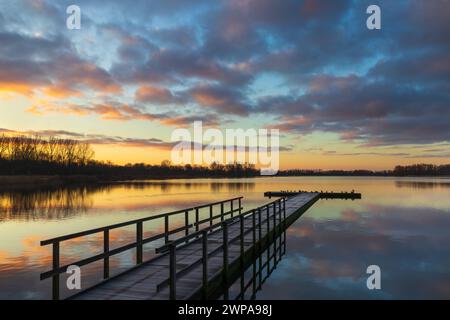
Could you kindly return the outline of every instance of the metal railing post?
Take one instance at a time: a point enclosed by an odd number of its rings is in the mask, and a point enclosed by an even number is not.
[[[239,211],[239,216],[242,212],[241,197],[240,199],[239,197],[238,201]]]
[[[104,264],[103,268],[104,274],[104,279],[110,278],[109,277],[109,229],[105,229],[104,232],[104,252],[106,255],[104,258]]]
[[[221,215],[220,215],[222,223],[224,220],[224,203],[222,202],[220,203],[221,207]]]

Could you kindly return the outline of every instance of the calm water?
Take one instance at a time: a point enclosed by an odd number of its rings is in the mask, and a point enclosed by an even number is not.
[[[40,281],[39,274],[51,268],[51,248],[38,245],[40,240],[137,218],[242,195],[244,208],[249,209],[269,201],[262,196],[264,191],[293,189],[347,191],[353,189],[363,194],[363,199],[355,201],[333,200],[320,200],[287,230],[286,253],[257,295],[256,299],[311,299],[315,298],[380,299],[450,298],[450,179],[390,178],[368,178],[291,177],[285,178],[174,180],[144,182],[137,184],[120,184],[109,186],[30,192],[0,192],[0,299],[45,299],[50,297],[50,280]],[[102,240],[100,235],[67,242],[62,245],[62,263],[69,263],[100,252]],[[372,264],[380,265],[382,273],[382,291],[369,291],[366,286],[366,267]],[[111,259],[113,274],[133,265],[134,253],[130,251]],[[118,245],[133,242],[134,229],[122,228],[111,233],[111,240]],[[101,278],[101,264],[93,264],[83,269],[83,287]],[[160,225],[148,225],[145,232],[160,230]],[[152,255],[152,247],[147,247],[144,258]]]

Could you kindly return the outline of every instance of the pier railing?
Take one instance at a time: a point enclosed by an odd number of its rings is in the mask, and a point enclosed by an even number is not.
[[[237,197],[235,198],[171,212],[102,227],[62,236],[42,241],[41,246],[52,245],[52,270],[45,272],[40,275],[41,280],[52,278],[52,298],[57,301],[60,297],[60,274],[65,273],[70,265],[75,265],[80,267],[103,259],[103,278],[106,279],[110,277],[109,257],[113,256],[128,250],[136,249],[136,265],[143,264],[143,245],[163,239],[166,244],[180,243],[171,241],[169,236],[184,232],[185,234],[182,241],[186,241],[186,237],[190,237],[192,230],[196,236],[201,232],[200,226],[204,224],[210,224],[207,228],[202,230],[210,230],[215,226],[214,221],[219,219],[222,222],[229,218],[233,218],[236,214],[241,216],[243,208],[241,202],[243,197]],[[65,241],[100,233],[103,234],[103,252],[99,254],[68,264],[60,266],[60,243]],[[112,230],[133,225],[136,227],[136,240],[132,243],[116,248],[110,250],[110,230]],[[164,220],[164,232],[159,233],[146,238],[144,236],[143,223],[155,220]],[[184,215],[184,225],[170,230],[170,219]],[[200,209],[209,208],[209,216],[200,220]],[[195,213],[193,222],[190,221],[190,214]],[[220,213],[216,214],[213,210],[220,207]],[[229,205],[229,210],[224,209]]]
[[[230,242],[239,241],[240,247],[240,267],[243,273],[244,268],[245,238],[245,234],[252,233],[252,255],[255,259],[261,250],[261,240],[263,228],[266,228],[266,236],[273,235],[271,241],[276,243],[276,234],[281,234],[286,228],[286,198],[283,197],[257,208],[242,213],[232,218],[219,223],[214,224],[197,232],[188,235],[170,242],[155,250],[160,253],[169,252],[169,263],[168,278],[158,285],[158,290],[165,286],[169,285],[169,299],[173,300],[177,298],[177,278],[183,276],[196,264],[202,264],[202,299],[208,299],[208,263],[209,257],[219,251],[223,251],[222,281],[224,292],[224,299],[228,300],[228,288],[230,284],[228,271],[230,263],[228,254]],[[182,269],[177,271],[177,248],[185,245],[193,241],[201,241],[201,245],[202,257]],[[219,231],[222,236],[222,243],[215,249],[211,251],[208,250],[208,236]],[[228,230],[229,225],[239,222],[239,235],[231,238]],[[245,228],[245,219],[251,219],[251,228]],[[242,281],[241,287],[245,287]],[[280,260],[281,258],[281,249],[280,251]]]

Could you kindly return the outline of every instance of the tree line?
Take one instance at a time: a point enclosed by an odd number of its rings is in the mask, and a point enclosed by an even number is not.
[[[0,136],[0,174],[35,174],[69,173],[78,168],[84,168],[93,162],[94,152],[91,146],[85,142],[69,139],[64,139],[53,137],[45,138],[38,136],[8,136],[4,134]]]
[[[398,176],[450,176],[450,164],[444,165],[422,164],[413,164],[415,165],[400,166],[396,166],[393,171],[393,175]]]
[[[94,152],[90,144],[83,141],[53,137],[46,138],[38,136],[8,136],[4,134],[0,136],[0,175],[91,175],[113,180],[141,178],[220,177],[252,177],[260,175],[260,171],[253,164],[243,163],[237,163],[227,164],[213,163],[209,166],[189,165],[173,165],[170,161],[166,160],[159,165],[150,165],[142,163],[121,165],[116,165],[109,161],[104,162],[94,160]],[[282,176],[450,176],[450,165],[415,164],[404,166],[397,166],[392,170],[382,171],[360,170],[291,170],[279,171],[277,175]]]
[[[243,164],[237,163],[222,165],[215,162],[209,166],[185,165],[173,165],[170,161],[166,160],[159,165],[150,165],[142,163],[122,165],[116,165],[109,161],[94,161],[94,151],[89,143],[71,139],[64,139],[53,137],[45,138],[38,136],[9,136],[2,134],[0,138],[0,175],[61,175],[74,174],[99,176],[107,180],[142,178],[191,177],[207,177],[211,176],[228,177],[247,177],[260,175],[254,164]]]

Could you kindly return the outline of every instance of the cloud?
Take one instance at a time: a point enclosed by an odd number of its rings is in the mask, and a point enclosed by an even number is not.
[[[180,100],[174,96],[170,90],[163,88],[152,86],[142,86],[136,91],[135,95],[135,99],[139,102],[145,102],[161,104],[167,104],[178,103]]]
[[[190,94],[197,103],[203,107],[210,108],[220,113],[242,115],[246,115],[250,109],[249,105],[244,102],[245,98],[241,92],[237,90],[232,90],[225,87],[219,86],[205,85],[207,86],[199,86],[194,88],[190,90]]]
[[[105,7],[98,1],[79,1],[84,17],[83,29],[77,33],[68,32],[64,27],[65,6],[72,3],[67,0],[55,2],[42,0],[35,2],[18,1],[8,6],[1,4],[0,29],[0,84],[3,91],[27,95],[33,102],[30,111],[44,115],[47,111],[81,115],[95,114],[104,120],[140,120],[157,121],[166,125],[185,123],[198,115],[214,124],[265,117],[272,125],[290,133],[330,132],[337,134],[346,142],[358,143],[365,147],[411,143],[427,144],[450,141],[448,126],[450,119],[450,65],[448,56],[450,23],[446,13],[450,8],[449,2],[409,1],[383,2],[383,29],[373,33],[365,28],[367,1],[258,0],[200,1],[186,5],[182,0],[154,1],[112,1]],[[176,105],[176,112],[153,113],[145,109],[147,105]],[[277,88],[273,88],[274,78],[278,80]]]

